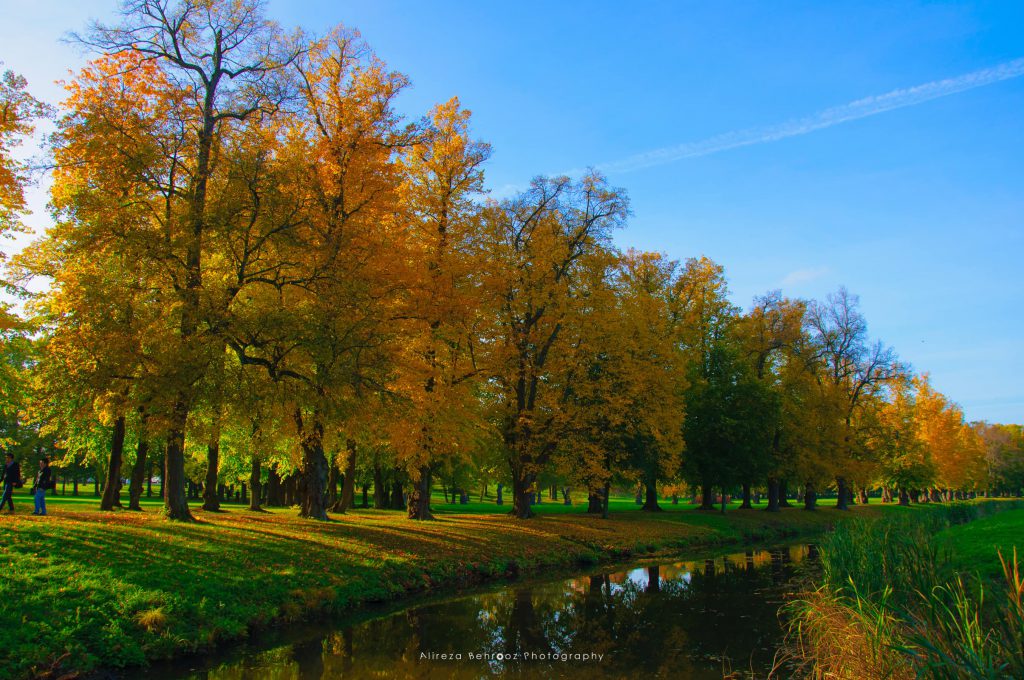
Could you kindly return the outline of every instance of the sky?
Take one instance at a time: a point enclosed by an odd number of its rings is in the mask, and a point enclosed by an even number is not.
[[[933,385],[961,405],[970,420],[1024,423],[1024,65],[1024,2],[581,2],[423,2],[419,0],[269,0],[268,14],[283,25],[321,33],[339,22],[359,30],[382,59],[413,81],[398,106],[410,118],[455,95],[473,112],[474,132],[494,147],[486,178],[494,196],[509,195],[540,174],[576,173],[593,166],[629,192],[633,214],[617,245],[659,251],[677,260],[705,255],[725,266],[734,303],[747,308],[754,296],[778,288],[790,297],[821,298],[843,285],[859,296],[872,336],[889,344],[917,371],[930,373]],[[66,31],[82,29],[89,18],[112,19],[117,0],[0,0],[0,62],[28,77],[33,92],[52,103],[61,99],[57,81],[85,59],[78,49],[58,41]],[[33,227],[46,227],[45,182],[32,192]]]

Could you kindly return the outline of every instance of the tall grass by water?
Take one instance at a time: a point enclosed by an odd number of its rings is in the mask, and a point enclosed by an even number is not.
[[[1024,580],[1016,546],[1003,553],[992,547],[992,559],[1000,559],[1002,578],[988,580],[956,558],[957,540],[948,537],[950,527],[974,521],[1002,510],[1013,510],[985,520],[1018,523],[1024,528],[1024,505],[1015,501],[940,506],[872,522],[857,521],[840,524],[822,544],[820,583],[790,604],[790,653],[799,661],[801,674],[816,678],[898,679],[909,678],[1024,678]],[[970,534],[961,530],[959,541]]]

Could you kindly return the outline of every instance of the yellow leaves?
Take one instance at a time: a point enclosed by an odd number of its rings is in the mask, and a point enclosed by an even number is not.
[[[928,374],[914,377],[913,386],[916,391],[915,408],[915,420],[919,437],[935,461],[938,469],[939,483],[950,488],[961,488],[981,479],[984,472],[984,447],[976,432],[966,423],[961,409],[932,387]]]

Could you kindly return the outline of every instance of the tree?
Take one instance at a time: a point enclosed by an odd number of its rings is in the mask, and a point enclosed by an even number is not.
[[[477,273],[486,265],[481,256],[479,205],[473,199],[483,191],[483,164],[490,155],[490,146],[471,138],[469,127],[470,112],[460,108],[457,98],[434,108],[422,137],[403,155],[404,180],[401,199],[409,217],[410,267],[403,334],[408,338],[402,366],[408,408],[398,425],[404,432],[396,432],[395,443],[415,486],[409,496],[408,517],[430,520],[431,466],[444,452],[466,456],[467,440],[484,424],[475,388],[481,369],[476,356],[483,324],[494,307]]]
[[[645,487],[644,511],[661,511],[658,505],[657,481],[675,478],[683,451],[684,392],[686,388],[684,357],[677,343],[680,319],[672,313],[673,296],[678,276],[678,263],[666,260],[660,255],[629,250],[619,261],[615,302],[618,311],[617,324],[609,325],[614,332],[606,338],[607,350],[613,358],[613,364],[621,376],[617,393],[623,401],[611,405],[612,412],[619,414],[622,444],[628,456],[626,463],[638,473]]]
[[[513,488],[513,515],[525,519],[532,515],[528,495],[541,470],[548,464],[574,414],[570,403],[563,399],[566,371],[572,368],[571,347],[565,330],[585,312],[584,284],[588,281],[587,272],[606,271],[609,263],[606,253],[611,231],[624,223],[628,205],[623,191],[611,188],[599,175],[589,175],[575,182],[566,177],[535,179],[526,193],[487,207],[483,243],[492,268],[487,277],[501,301],[496,330],[489,342],[490,395],[505,447]]]
[[[50,115],[51,109],[28,93],[26,78],[9,70],[4,70],[0,75],[0,238],[7,238],[26,229],[20,220],[26,209],[24,190],[30,181],[28,164],[16,156],[15,150],[34,133],[36,121]],[[5,305],[3,309],[3,330],[9,328],[12,321]],[[11,283],[4,279],[0,281],[7,292],[11,292]],[[0,265],[6,258],[6,254],[0,252]]]
[[[851,493],[848,482],[851,474],[864,477],[864,470],[858,465],[870,462],[858,458],[855,445],[857,416],[857,410],[864,398],[877,391],[884,390],[886,385],[904,372],[893,350],[879,342],[872,344],[868,341],[866,320],[858,308],[860,300],[841,287],[835,294],[830,294],[824,302],[813,302],[808,309],[808,323],[817,349],[818,375],[824,389],[832,391],[839,409],[836,416],[843,426],[836,431],[837,439],[829,445],[836,460],[837,509],[846,510]]]
[[[984,446],[977,434],[965,421],[962,410],[931,386],[929,376],[925,374],[914,379],[916,394],[915,422],[919,439],[928,452],[936,467],[935,479],[944,489],[961,491],[985,486],[987,474]]]
[[[263,370],[272,381],[281,383],[289,406],[292,431],[301,449],[302,492],[301,517],[327,520],[329,464],[325,434],[340,439],[327,425],[345,421],[369,394],[392,391],[389,384],[397,348],[397,328],[389,323],[399,306],[403,263],[408,241],[398,202],[402,176],[395,152],[411,143],[416,129],[400,127],[392,102],[408,81],[400,74],[388,71],[355,33],[339,28],[312,44],[296,63],[300,107],[280,134],[266,135],[267,143],[281,143],[270,158],[280,161],[274,186],[279,209],[264,213],[256,220],[261,233],[274,235],[267,242],[274,254],[243,295],[233,295],[229,343],[242,365]]]
[[[675,341],[684,359],[688,386],[685,395],[687,414],[684,432],[687,453],[683,462],[684,475],[695,485],[702,488],[702,508],[712,508],[712,486],[733,481],[725,478],[732,472],[714,463],[714,456],[728,446],[728,437],[717,421],[719,408],[725,404],[714,401],[719,397],[725,397],[726,383],[733,378],[734,361],[728,345],[737,310],[728,300],[728,288],[723,268],[709,258],[688,258],[681,273],[674,283],[670,301],[670,314],[676,333]]]
[[[256,0],[198,2],[187,0],[172,3],[155,0],[125,0],[121,7],[122,23],[114,26],[95,23],[79,41],[108,55],[127,54],[130,61],[160,73],[159,89],[166,94],[158,109],[174,136],[153,138],[140,129],[142,144],[125,146],[124,161],[137,174],[138,186],[149,190],[148,200],[163,198],[161,210],[153,215],[163,236],[158,263],[167,269],[172,282],[174,302],[165,313],[176,324],[176,363],[172,381],[173,399],[166,420],[166,445],[164,482],[165,514],[173,520],[191,520],[185,494],[184,458],[186,428],[197,384],[202,379],[211,358],[222,354],[223,343],[217,341],[216,324],[233,297],[208,295],[210,278],[205,269],[211,258],[210,233],[214,226],[209,203],[211,186],[219,181],[221,165],[215,162],[232,128],[252,117],[276,111],[286,94],[279,74],[298,52],[279,39],[278,27],[264,18],[261,4]]]
[[[980,422],[972,425],[985,447],[985,452],[988,476],[988,489],[997,493],[1011,493],[1020,498],[1024,489],[1024,427],[1017,425],[1003,425]]]
[[[790,391],[797,389],[804,364],[797,351],[804,345],[804,323],[806,303],[784,298],[780,291],[772,291],[765,295],[755,298],[753,308],[739,322],[736,332],[747,361],[751,363],[755,378],[774,394],[776,407],[772,411],[776,421],[771,425],[772,435],[770,447],[753,461],[754,465],[748,471],[749,476],[744,485],[744,505],[749,506],[750,483],[759,473],[767,476],[768,503],[766,510],[773,512],[780,509],[780,494],[785,476],[792,473],[792,449],[786,450],[782,445],[785,438],[784,427],[799,427],[799,419],[792,421],[783,417],[786,400],[793,396]]]
[[[34,132],[36,121],[50,114],[50,108],[36,99],[28,92],[25,78],[9,70],[4,70],[0,75],[0,239],[11,238],[14,234],[26,230],[20,219],[26,210],[24,191],[29,182],[28,164],[16,157],[15,150]],[[0,364],[0,411],[11,417],[15,417],[26,389],[28,374],[26,370],[32,347],[28,334],[29,328],[12,311],[8,301],[1,301],[0,306],[0,351],[5,359]],[[8,279],[5,272],[0,278],[0,289],[9,294],[18,292],[14,283]],[[6,265],[6,253],[0,250],[0,268]]]
[[[909,504],[909,490],[923,488],[932,483],[936,475],[934,460],[927,446],[920,436],[916,396],[913,382],[907,378],[894,384],[889,400],[874,400],[871,406],[872,425],[869,429],[873,447],[877,450],[881,465],[883,483],[898,490],[900,504]]]

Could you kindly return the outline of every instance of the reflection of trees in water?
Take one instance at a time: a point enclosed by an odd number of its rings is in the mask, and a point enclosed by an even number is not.
[[[779,585],[790,582],[794,561],[802,560],[807,551],[750,551],[708,561],[648,567],[623,573],[595,575],[554,584],[513,584],[503,591],[428,605],[332,632],[309,643],[293,645],[288,656],[223,667],[208,677],[221,680],[383,677],[414,678],[467,678],[500,673],[529,677],[720,677],[723,666],[739,670],[768,668],[780,637],[777,609],[781,597]],[[606,655],[602,662],[519,660],[471,661],[465,655],[470,652],[496,655],[522,652]],[[421,654],[461,653],[462,661],[422,660]]]

